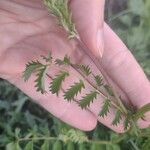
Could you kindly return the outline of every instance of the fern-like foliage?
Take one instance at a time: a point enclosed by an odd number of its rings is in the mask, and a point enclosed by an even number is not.
[[[73,22],[72,21],[72,16],[69,10],[68,4],[68,0],[45,0],[45,3],[48,8],[52,14],[58,18],[59,22],[60,25],[69,33],[69,37],[72,38],[76,36],[77,32],[75,28],[75,26]]]
[[[42,65],[39,61],[31,61],[30,63],[29,61],[27,65],[26,63],[26,67],[24,72],[23,73],[23,77],[24,81],[27,81],[30,77],[32,74],[33,73],[37,70],[43,67],[43,63]]]
[[[55,60],[55,64],[59,66],[64,65],[70,65],[71,64],[70,57],[69,58],[66,54],[63,60],[59,59],[57,59]]]
[[[68,75],[69,77],[69,73],[65,71],[60,71],[59,74],[56,75],[54,79],[53,77],[51,84],[50,82],[50,91],[53,93],[51,94],[56,94],[58,96],[60,90],[63,82]]]
[[[117,126],[120,122],[122,118],[122,113],[118,110],[115,115],[115,117],[113,121],[112,120],[112,125],[113,125]]]
[[[44,82],[46,74],[47,68],[46,64],[45,66],[44,66],[37,71],[36,77],[37,77],[35,81],[36,85],[35,86],[37,89],[38,92],[39,90],[42,94],[46,92],[45,90],[45,86]]]
[[[99,87],[103,85],[103,77],[99,75],[95,75],[97,76],[94,75],[95,82],[96,82],[97,86],[99,86]]]
[[[109,114],[109,109],[111,105],[110,100],[108,99],[106,99],[103,101],[103,105],[101,110],[99,114],[100,117],[104,117],[107,116],[108,112]]]
[[[98,92],[96,91],[91,91],[91,92],[82,97],[82,99],[80,101],[79,106],[83,109],[85,109],[90,106],[90,105],[94,100],[95,99],[97,98]]]
[[[77,143],[82,143],[87,141],[88,139],[86,135],[81,131],[73,129],[70,129],[67,134],[70,138],[71,140],[72,138],[72,142]]]
[[[77,65],[77,66],[83,73],[84,74],[87,76],[89,76],[92,72],[91,71],[91,67],[90,69],[89,65],[85,65],[81,64],[82,65]]]
[[[75,96],[77,96],[78,93],[81,93],[81,91],[84,87],[85,89],[84,83],[81,79],[79,82],[75,82],[74,85],[73,85],[66,91],[64,95],[64,99],[68,100],[69,101],[73,100]]]

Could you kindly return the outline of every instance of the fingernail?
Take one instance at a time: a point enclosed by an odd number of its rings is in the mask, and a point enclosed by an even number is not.
[[[99,29],[97,33],[97,48],[98,54],[101,58],[103,56],[104,46],[103,33],[103,31]]]

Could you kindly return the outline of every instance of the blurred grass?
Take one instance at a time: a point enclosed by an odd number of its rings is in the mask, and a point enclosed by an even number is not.
[[[7,144],[7,150],[16,150],[25,149],[26,144],[30,144],[29,141],[19,143],[20,146],[13,147],[12,143],[16,141],[17,138],[25,137],[36,137],[40,136],[49,137],[58,137],[61,132],[65,129],[67,131],[72,128],[63,123],[55,118],[47,112],[37,105],[32,102],[29,98],[16,88],[12,85],[5,81],[1,79],[0,82],[0,150],[5,150]],[[110,25],[117,33],[123,40],[127,45],[136,58],[143,68],[148,77],[150,77],[150,0],[127,0],[129,1],[121,0],[108,0],[106,8],[106,20]],[[109,141],[118,144],[106,145],[99,145],[91,143],[77,144],[72,144],[69,149],[68,143],[66,144],[62,142],[60,144],[62,145],[62,149],[66,150],[66,149],[70,150],[74,149],[79,150],[130,150],[150,150],[150,137],[142,137],[130,136],[127,134],[122,135],[116,134],[107,128],[100,124],[99,123],[95,130],[87,133],[86,134],[87,137],[92,140],[96,140]],[[34,150],[39,150],[45,142],[45,140],[41,141],[34,141]],[[56,140],[52,140],[48,141],[50,150],[55,148],[53,146]],[[150,129],[146,129],[147,134],[150,135]],[[29,145],[28,150],[32,149]],[[43,150],[47,150],[44,147]]]

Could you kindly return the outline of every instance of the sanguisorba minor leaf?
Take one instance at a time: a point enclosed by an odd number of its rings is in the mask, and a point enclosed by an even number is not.
[[[99,116],[103,117],[107,116],[108,111],[109,113],[110,104],[110,100],[109,99],[105,99],[103,102],[102,110],[100,111]]]
[[[39,90],[42,94],[45,93],[45,85],[44,80],[45,82],[45,77],[47,69],[47,65],[44,65],[42,68],[38,69],[36,76],[37,77],[35,81],[36,85],[35,86],[37,89],[38,92]]]
[[[90,105],[94,100],[95,99],[97,98],[98,92],[96,91],[91,91],[91,92],[82,97],[82,99],[80,101],[79,106],[83,109],[84,109],[90,106]]]
[[[50,92],[51,90],[52,94],[56,94],[58,96],[60,90],[63,82],[68,75],[69,77],[69,73],[65,71],[60,71],[52,80],[52,82],[50,84]]]
[[[33,72],[34,72],[40,68],[43,67],[43,63],[42,65],[39,61],[34,61],[30,62],[27,64],[26,65],[25,71],[23,73],[23,79],[26,81],[29,79]]]
[[[112,125],[116,125],[116,127],[118,123],[119,124],[122,118],[122,114],[119,110],[117,111],[116,112],[115,117],[113,121],[112,120]]]
[[[83,80],[78,81],[80,82],[75,82],[74,85],[73,85],[66,91],[64,95],[64,99],[69,100],[67,101],[72,101],[70,100],[74,99],[75,95],[76,97],[78,93],[81,93],[82,88],[85,88]]]

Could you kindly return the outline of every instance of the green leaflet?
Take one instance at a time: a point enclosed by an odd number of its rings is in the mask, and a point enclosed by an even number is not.
[[[29,62],[26,66],[26,68],[24,72],[23,73],[23,77],[26,82],[30,77],[32,74],[32,73],[36,72],[36,77],[35,84],[36,82],[35,86],[37,89],[37,91],[39,91],[43,94],[45,92],[45,88],[44,81],[47,68],[47,65],[44,65],[38,61],[31,61],[33,62]]]
[[[63,148],[61,141],[57,140],[53,145],[53,146],[52,150],[62,150]]]
[[[25,150],[33,150],[33,141],[31,141],[27,143],[25,147]]]
[[[141,118],[143,117],[146,112],[150,112],[150,103],[149,103],[145,105],[139,109],[137,111],[134,115],[135,116],[133,116],[135,121],[136,121]]]
[[[116,125],[117,127],[118,122],[119,124],[122,118],[122,113],[118,110],[115,115],[115,117],[113,121],[112,120],[112,125]]]
[[[105,99],[107,100],[104,100],[103,104],[102,109],[99,114],[99,116],[104,117],[108,115],[106,114],[110,111],[109,110],[111,104],[109,99]]]
[[[130,121],[128,116],[127,116],[124,121],[124,130],[127,130],[128,129],[130,125]]]
[[[29,79],[33,72],[34,72],[42,67],[43,67],[43,63],[42,65],[39,61],[34,61],[30,62],[27,64],[26,65],[25,71],[23,73],[23,79],[26,81]]]
[[[47,140],[46,139],[41,147],[41,150],[49,150],[49,141]]]
[[[69,141],[67,144],[67,149],[65,150],[75,150],[75,145],[73,144],[74,143]]]
[[[78,68],[82,71],[84,75],[88,76],[92,73],[90,68],[89,65],[85,65],[81,64],[82,65],[77,65]]]
[[[74,99],[75,95],[76,97],[78,93],[81,93],[82,88],[85,88],[84,83],[81,79],[79,82],[75,82],[74,85],[73,85],[66,91],[64,95],[64,99],[67,99],[65,100],[72,101],[70,100]]]
[[[103,80],[102,76],[98,75],[95,76],[94,74],[94,78],[96,83],[99,87],[103,85]]]
[[[12,142],[6,145],[6,150],[22,150],[18,143]]]
[[[57,59],[55,60],[55,64],[60,66],[63,65],[70,65],[71,64],[70,57],[69,58],[66,54],[63,60],[59,59]]]
[[[53,58],[52,55],[51,51],[50,53],[49,51],[48,56],[45,56],[41,55],[41,57],[44,58],[42,59],[46,61],[44,62],[50,62],[51,63]]]
[[[114,96],[114,92],[113,91],[109,85],[104,85],[104,87],[108,93],[109,95]]]
[[[102,145],[93,143],[92,145],[91,143],[91,147],[90,150],[105,150],[105,145]]]
[[[44,68],[40,68],[37,72],[36,77],[37,77],[35,81],[36,85],[34,86],[37,87],[37,91],[40,91],[42,94],[45,93],[45,85],[44,80],[45,82],[45,77],[47,69],[47,68],[46,64],[45,66],[42,67]]]
[[[82,97],[82,99],[80,101],[79,106],[83,109],[84,109],[90,106],[90,105],[94,100],[95,98],[96,100],[98,92],[96,91],[91,91],[91,92]]]
[[[56,94],[58,97],[58,94],[61,88],[62,83],[65,79],[68,75],[69,77],[69,73],[64,71],[60,71],[59,74],[56,75],[54,79],[53,77],[51,84],[50,82],[50,92],[51,90],[52,94]]]

